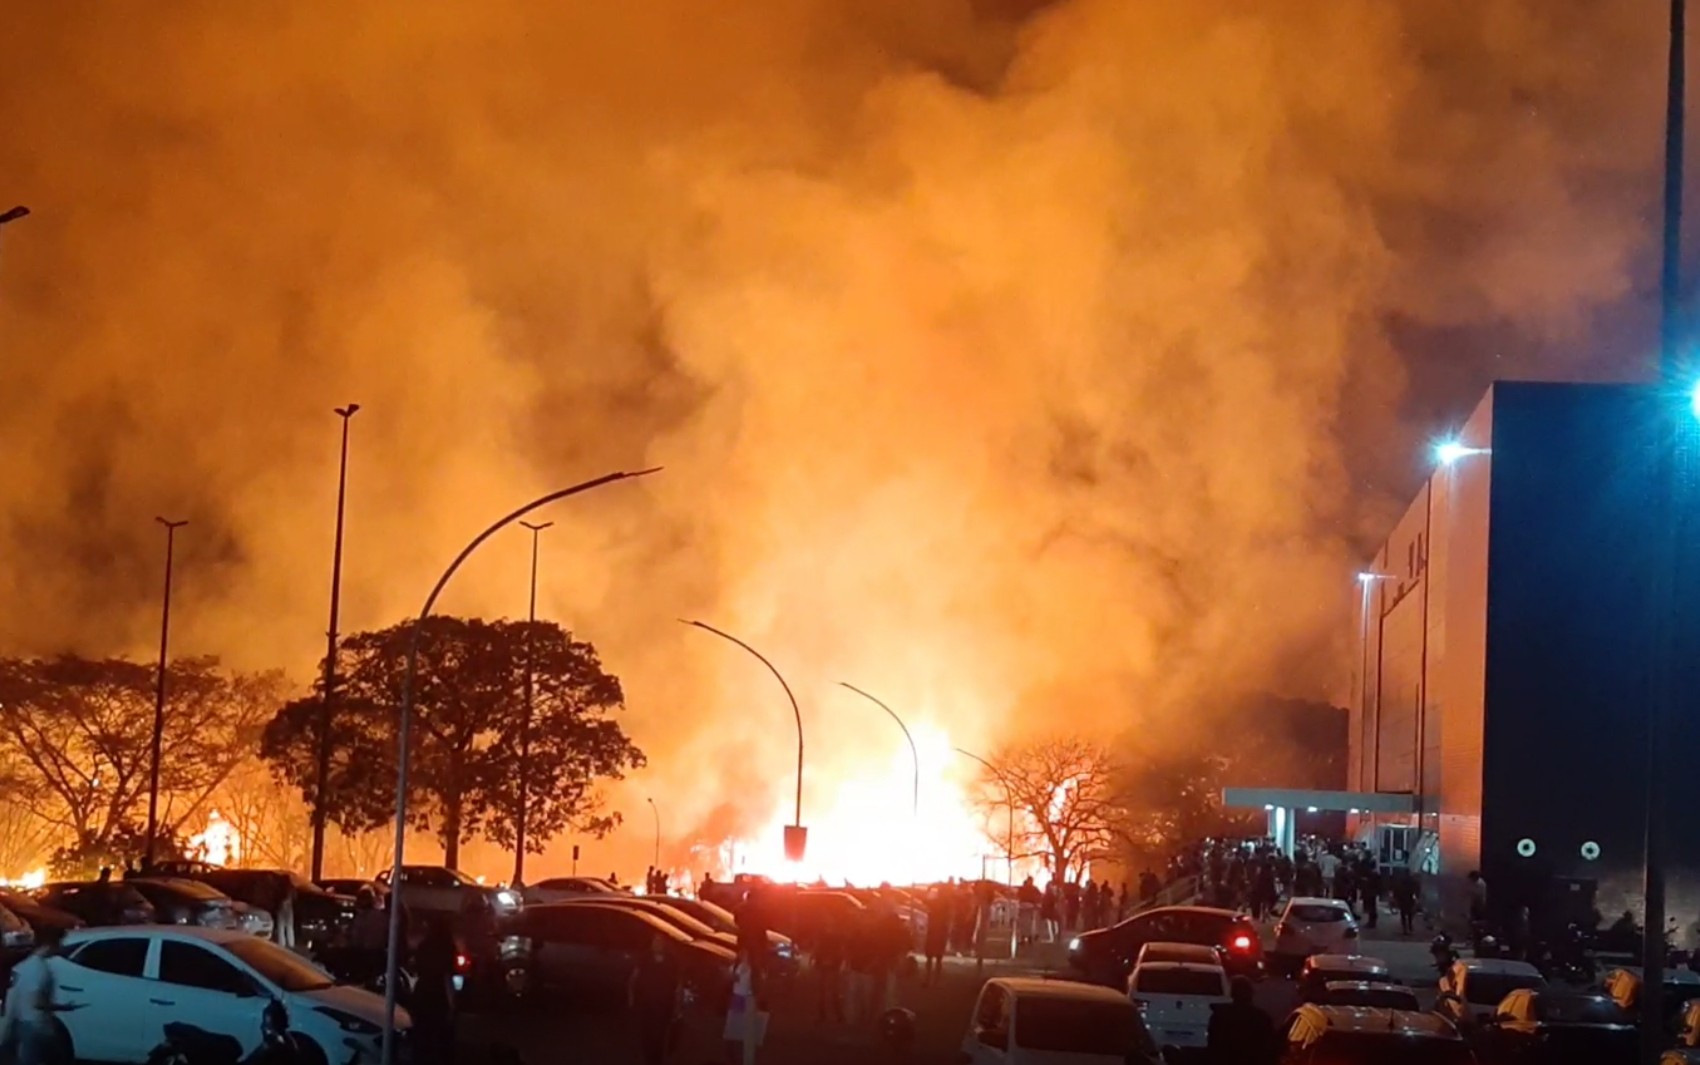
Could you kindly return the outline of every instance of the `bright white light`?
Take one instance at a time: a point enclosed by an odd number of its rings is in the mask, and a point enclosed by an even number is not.
[[[1271,804],[1266,804],[1264,808],[1267,811],[1271,811],[1275,810],[1275,806]]]
[[[1319,812],[1319,807],[1312,806],[1307,808],[1307,812],[1313,814]]]
[[[1445,466],[1450,466],[1465,457],[1490,453],[1490,449],[1472,447],[1455,440],[1449,440],[1437,444],[1434,449],[1434,455],[1438,464]]]
[[[1700,417],[1700,382],[1697,382],[1693,388],[1691,394],[1691,407],[1697,417]]]

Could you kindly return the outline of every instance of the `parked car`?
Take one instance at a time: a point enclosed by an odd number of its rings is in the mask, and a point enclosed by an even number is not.
[[[313,882],[318,886],[331,893],[356,899],[363,889],[371,892],[378,901],[386,899],[390,892],[387,885],[378,881],[364,878],[321,878]]]
[[[1263,971],[1263,955],[1259,930],[1248,914],[1212,907],[1178,906],[1157,908],[1136,915],[1108,928],[1085,932],[1071,940],[1068,947],[1068,967],[1086,981],[1122,989],[1141,948],[1152,942],[1178,942],[1223,948],[1225,965],[1230,975],[1260,976]]]
[[[154,908],[149,901],[126,882],[114,881],[48,883],[36,892],[36,897],[47,906],[73,914],[87,925],[96,926],[152,923],[157,919]]]
[[[170,878],[132,878],[124,881],[125,885],[145,898],[154,908],[156,919],[162,923],[198,925],[202,927],[235,929],[240,926],[232,898],[209,885],[193,880]]]
[[[1539,970],[1529,963],[1506,959],[1486,959],[1473,958],[1459,960],[1440,978],[1435,1012],[1454,1023],[1461,1031],[1472,1032],[1479,1024],[1492,1018],[1501,1002],[1514,991],[1544,987],[1546,982]]]
[[[1359,929],[1351,908],[1344,901],[1324,898],[1298,897],[1289,900],[1274,928],[1275,940],[1270,959],[1272,965],[1277,971],[1288,972],[1296,969],[1303,959],[1316,954],[1350,954],[1358,939]]]
[[[1690,970],[1667,969],[1664,976],[1662,1005],[1668,1030],[1674,1033],[1679,1030],[1689,1002],[1700,1000],[1700,975]],[[1639,972],[1626,969],[1616,969],[1609,972],[1601,982],[1601,987],[1617,1004],[1627,1011],[1635,1013],[1639,1008],[1642,979]]]
[[[598,878],[573,876],[550,878],[522,888],[521,894],[526,905],[563,901],[589,896],[614,895],[629,895],[629,893],[607,881]]]
[[[808,951],[818,945],[829,929],[853,927],[860,922],[867,912],[862,903],[848,893],[826,890],[799,889],[765,885],[746,898],[738,913],[753,905],[759,908],[760,918],[767,927],[789,937],[801,950]]]
[[[318,1051],[320,1062],[339,1063],[349,1060],[351,1051],[376,1061],[384,1016],[384,999],[361,989],[337,985],[324,971],[290,951],[238,931],[177,926],[90,929],[72,933],[66,938],[63,954],[50,960],[60,1002],[71,1008],[56,1015],[65,1041],[62,1060],[143,1063],[162,1041],[165,1023],[188,1020],[203,1031],[236,1039],[247,1056],[260,1042],[262,1012],[274,998],[286,1008],[291,1031]],[[404,1010],[397,1017],[398,1029],[412,1026]]]
[[[1592,1065],[1635,1065],[1640,1041],[1634,1018],[1606,994],[1561,990],[1524,989],[1510,992],[1480,1029],[1479,1044],[1488,1061],[1541,1065],[1582,1061]]]
[[[1356,980],[1333,980],[1325,984],[1320,995],[1311,1001],[1321,1005],[1412,1011],[1420,1010],[1421,1006],[1416,994],[1411,988],[1391,982]]]
[[[0,904],[0,970],[8,972],[13,965],[33,950],[36,940],[35,932],[31,926],[9,908]]]
[[[1339,981],[1391,982],[1389,965],[1382,959],[1359,955],[1331,954],[1318,954],[1305,958],[1297,975],[1297,989],[1302,1002],[1320,1002],[1327,983]]]
[[[522,909],[524,901],[519,892],[503,887],[491,887],[480,884],[460,871],[441,866],[412,865],[403,867],[399,894],[402,904],[410,911],[421,915],[434,913],[456,916],[466,912],[468,897],[481,896],[488,904],[490,912],[499,918],[512,916]],[[386,870],[378,874],[377,881],[390,888],[391,871]]]
[[[1082,1065],[1159,1065],[1161,1057],[1135,1005],[1125,996],[1105,988],[1072,982],[1025,978],[993,978],[983,985],[960,1045],[959,1060],[963,1065],[1051,1065],[1058,1062]]]
[[[684,933],[694,941],[712,943],[736,954],[737,942],[736,935],[718,931],[688,915],[660,904],[646,897],[626,896],[583,896],[559,904],[615,907],[650,914]]]
[[[1227,973],[1220,963],[1148,962],[1136,966],[1129,979],[1129,997],[1140,1010],[1153,1042],[1166,1053],[1201,1051],[1207,1047],[1210,1021],[1214,1011],[1230,1002]]]
[[[271,939],[275,931],[275,923],[271,914],[265,910],[240,900],[232,900],[232,906],[236,921],[236,927],[243,932],[260,938]]]
[[[43,929],[51,927],[66,932],[85,926],[85,922],[69,912],[52,907],[29,895],[9,890],[0,890],[0,904],[25,921],[38,936]]]
[[[156,867],[155,875],[189,879],[212,886],[233,899],[267,911],[274,916],[285,881],[294,889],[295,936],[297,944],[317,949],[340,941],[354,918],[354,899],[325,890],[299,874],[289,870],[218,867],[196,862],[167,862]]]
[[[1284,1032],[1285,1062],[1326,1062],[1330,1065],[1475,1065],[1476,1058],[1453,1024],[1431,1013],[1375,1010],[1308,1004],[1300,1007],[1289,1019]]]
[[[739,926],[733,914],[714,903],[675,896],[654,896],[650,899],[659,905],[684,913],[716,931],[737,937],[739,933]],[[796,944],[788,936],[770,929],[767,934],[769,949],[783,971],[795,967],[797,960]]]
[[[1678,1032],[1674,1048],[1666,1052],[1660,1065],[1700,1065],[1700,998],[1687,1002],[1677,1025]]]
[[[659,936],[672,952],[693,1002],[710,1012],[722,1009],[729,993],[735,954],[720,945],[695,940],[654,915],[614,906],[576,903],[555,903],[526,908],[514,924],[530,942],[533,986],[569,989],[590,996],[623,998],[636,964]]]

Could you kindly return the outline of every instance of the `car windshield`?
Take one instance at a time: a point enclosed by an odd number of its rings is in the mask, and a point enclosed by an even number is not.
[[[1019,997],[1015,1009],[1015,1035],[1020,1048],[1053,1053],[1089,1054],[1121,1057],[1140,1044],[1140,1023],[1132,1002],[1084,1001],[1045,997]]]
[[[687,900],[673,899],[662,904],[696,917],[700,921],[716,930],[728,933],[736,933],[737,928],[736,920],[730,912],[713,903],[699,900]]]
[[[1347,916],[1344,908],[1320,904],[1301,904],[1289,907],[1288,919],[1312,924],[1344,922]]]
[[[320,990],[333,986],[334,982],[328,974],[296,954],[268,941],[251,937],[244,937],[224,944],[226,949],[273,983],[289,992],[300,992]]]
[[[1459,1040],[1408,1036],[1400,1034],[1330,1031],[1319,1040],[1306,1060],[1311,1065],[1473,1065],[1474,1059],[1466,1044]]]
[[[1142,993],[1172,995],[1193,995],[1219,997],[1224,995],[1223,978],[1220,972],[1204,969],[1158,968],[1141,968],[1136,975],[1136,991]]]
[[[1489,1006],[1496,1005],[1513,991],[1540,987],[1544,981],[1538,975],[1474,972],[1469,974],[1466,983],[1466,998],[1471,1004]]]
[[[1593,1024],[1630,1024],[1632,1019],[1614,1000],[1601,996],[1579,995],[1542,995],[1537,999],[1536,1008],[1537,1015],[1542,1022]]]

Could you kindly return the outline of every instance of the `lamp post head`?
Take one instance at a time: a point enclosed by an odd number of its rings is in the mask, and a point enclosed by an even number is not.
[[[1379,580],[1393,579],[1394,575],[1390,574],[1385,574],[1368,571],[1357,573],[1357,580],[1361,583],[1367,586]]]
[[[31,213],[29,209],[22,205],[17,205],[0,214],[0,225],[19,220],[26,217]]]
[[[343,407],[334,408],[333,412],[346,420],[354,415],[360,409],[360,405],[356,403],[350,403]]]

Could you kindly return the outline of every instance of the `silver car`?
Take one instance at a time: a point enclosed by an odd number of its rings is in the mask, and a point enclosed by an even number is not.
[[[410,910],[421,913],[461,914],[467,910],[469,898],[483,896],[495,917],[511,916],[523,909],[524,901],[519,892],[503,887],[487,887],[457,870],[441,866],[410,866],[403,866],[399,893],[403,904]],[[389,885],[391,871],[385,870],[376,878],[379,883]]]

